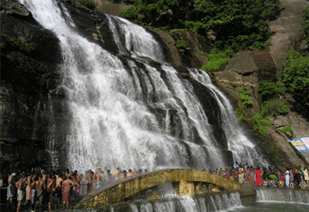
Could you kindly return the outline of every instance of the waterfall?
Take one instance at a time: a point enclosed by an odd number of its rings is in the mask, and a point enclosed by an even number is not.
[[[126,57],[114,55],[78,34],[76,27],[63,3],[55,0],[20,0],[31,12],[33,16],[43,27],[54,32],[60,41],[61,48],[64,61],[61,67],[63,81],[61,85],[66,95],[70,118],[69,132],[70,140],[67,144],[66,165],[71,169],[87,170],[102,167],[112,168],[119,167],[127,169],[132,168],[146,168],[152,170],[158,167],[190,167],[199,169],[224,167],[234,160],[242,161],[245,157],[252,166],[257,164],[267,166],[267,162],[255,151],[255,146],[243,133],[237,123],[231,106],[227,99],[216,87],[212,85],[208,75],[204,72],[196,69],[186,69],[190,74],[190,79],[183,79],[175,68],[166,63],[159,43],[142,27],[135,25],[124,19],[113,16],[105,16],[118,48],[118,53]],[[205,106],[194,91],[198,85],[210,94],[208,98],[218,105],[212,119],[205,111]],[[137,58],[146,57],[156,61],[161,65],[155,67]]]
[[[291,202],[298,203],[309,204],[309,192],[305,190],[282,189],[272,189],[260,188],[258,189],[257,190],[257,201],[262,202]]]
[[[234,210],[235,208],[242,207],[240,196],[238,192],[233,192],[229,194],[217,194],[213,196],[211,195],[208,197],[200,197],[193,199],[189,196],[185,196],[181,197],[165,199],[161,201],[155,200],[149,201],[141,200],[141,202],[135,203],[129,203],[129,208],[134,211],[147,212],[167,212],[165,211],[172,212],[181,211],[200,212],[221,211]],[[124,210],[123,207],[118,207],[122,210]],[[114,209],[117,207],[115,205]]]
[[[228,149],[233,152],[233,157],[234,161],[242,161],[243,163],[247,162],[249,164],[255,164],[254,160],[255,161],[259,161],[262,163],[258,164],[262,167],[268,167],[268,165],[261,157],[256,150],[254,145],[244,134],[238,123],[232,107],[228,100],[219,89],[212,85],[211,80],[209,76],[206,72],[200,72],[195,69],[190,69],[190,75],[196,80],[211,89],[212,92],[216,97],[219,104],[222,117],[223,124],[228,143]]]

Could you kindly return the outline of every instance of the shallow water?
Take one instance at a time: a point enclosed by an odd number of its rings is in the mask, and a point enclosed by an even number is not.
[[[268,203],[262,202],[258,202],[245,206],[239,207],[232,210],[227,210],[230,212],[234,211],[241,212],[258,212],[262,211],[271,212],[308,212],[309,210],[309,204],[290,203],[278,202],[266,202]]]

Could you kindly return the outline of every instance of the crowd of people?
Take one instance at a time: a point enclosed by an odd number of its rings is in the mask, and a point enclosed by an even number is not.
[[[46,172],[42,170],[27,174],[14,172],[8,176],[7,197],[7,207],[11,209],[16,207],[16,211],[19,212],[22,207],[28,210],[33,210],[37,208],[41,209],[43,205],[48,205],[48,210],[50,211],[61,203],[63,204],[63,209],[69,208],[69,202],[72,201],[77,200],[82,196],[95,189],[97,189],[109,183],[129,177],[147,172],[147,169],[143,170],[142,169],[136,170],[120,170],[120,168],[115,169],[111,172],[110,170],[105,170],[105,173],[100,167],[94,171],[90,170],[87,171],[83,174],[79,174],[77,170],[73,171],[68,170],[55,172],[55,171]]]
[[[251,186],[266,187],[294,188],[295,185],[299,186],[304,189],[307,184],[309,187],[309,174],[307,166],[303,168],[301,167],[294,167],[292,166],[288,168],[283,172],[282,172],[277,168],[270,169],[250,166],[236,163],[231,167],[216,169],[213,173],[237,182]]]
[[[69,201],[77,200],[82,196],[95,189],[103,187],[104,185],[148,172],[148,169],[131,170],[130,168],[128,171],[117,168],[112,171],[99,168],[94,171],[89,170],[84,173],[79,175],[78,171],[72,171],[68,170],[55,172],[55,171],[46,172],[43,170],[25,175],[24,173],[18,175],[14,172],[8,177],[7,198],[8,204],[12,206],[15,202],[17,212],[20,211],[21,206],[26,209],[42,208],[42,204],[48,205],[49,212],[61,202],[64,208],[69,208]],[[292,188],[296,185],[304,188],[306,184],[309,185],[309,181],[308,168],[294,167],[289,168],[284,172],[280,172],[278,168],[269,169],[239,164],[235,162],[234,166],[225,168],[216,169],[213,173],[237,182],[251,186],[283,187]]]

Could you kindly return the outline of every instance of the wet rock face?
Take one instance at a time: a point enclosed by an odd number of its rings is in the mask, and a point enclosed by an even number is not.
[[[8,145],[4,148],[8,151],[1,154],[1,168],[10,167],[5,161],[9,163],[13,161],[18,162],[16,158],[20,151],[24,148],[26,152],[33,156],[34,152],[43,151],[46,145],[44,137],[51,131],[51,124],[55,127],[63,128],[62,133],[65,129],[62,120],[58,121],[57,117],[53,117],[54,123],[50,123],[51,117],[54,116],[51,112],[51,108],[59,112],[59,116],[64,116],[65,106],[63,99],[63,94],[59,93],[56,89],[60,82],[61,77],[57,66],[62,62],[61,53],[58,39],[53,33],[45,29],[37,23],[30,13],[24,6],[12,1],[6,1],[1,1],[0,9],[1,43],[1,75],[0,100],[1,111],[0,109],[1,140]],[[29,164],[35,161],[39,163],[43,163],[48,160],[47,154],[42,154],[41,159],[33,157]],[[14,154],[14,159],[5,158],[9,154]],[[23,155],[20,159],[26,159]],[[33,149],[28,151],[27,148]]]

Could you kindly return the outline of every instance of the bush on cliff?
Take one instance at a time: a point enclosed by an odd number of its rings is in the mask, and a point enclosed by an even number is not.
[[[309,54],[307,53],[303,53],[292,50],[293,51],[289,51],[285,58],[285,67],[286,67],[281,73],[281,77],[284,84],[288,91],[289,92],[293,95],[296,100],[302,104],[308,106],[309,104]]]
[[[261,81],[259,85],[258,92],[260,92],[261,95],[263,100],[265,101],[271,99],[275,97],[279,97],[282,95],[284,95],[284,93],[286,90],[283,83],[281,82],[270,82],[266,80],[262,81]]]

